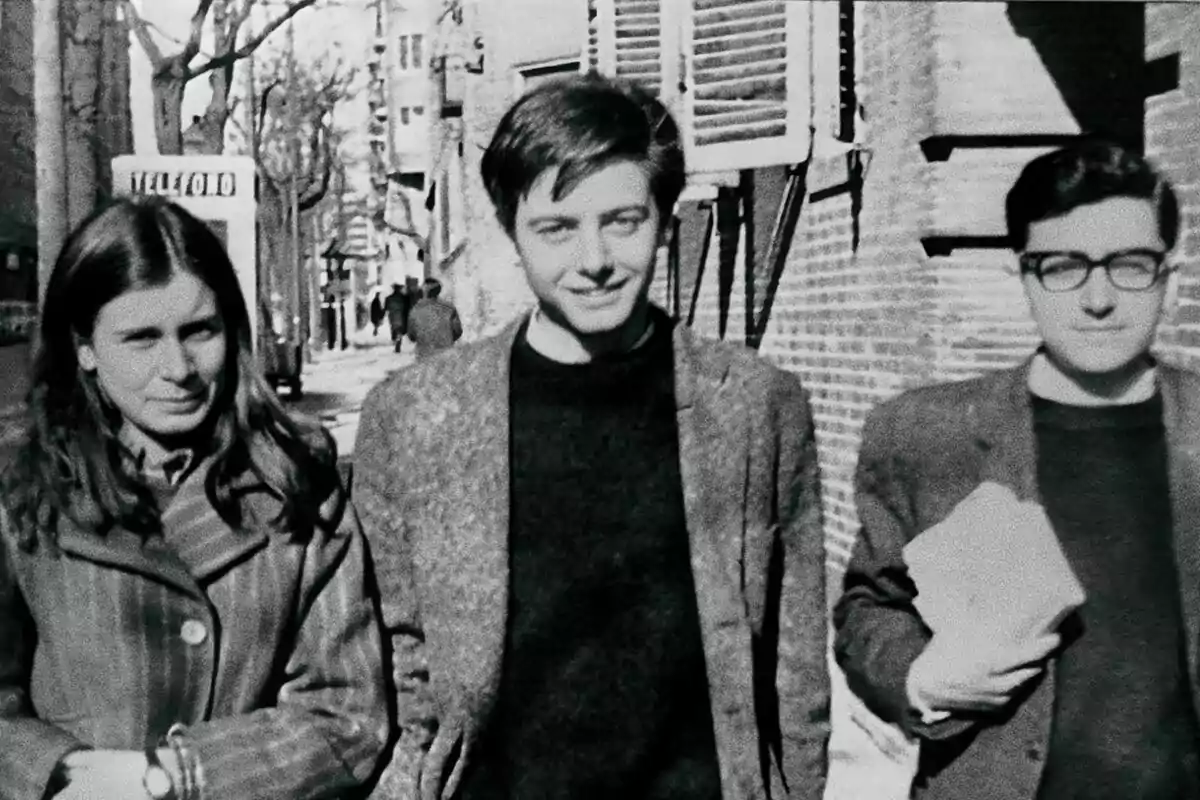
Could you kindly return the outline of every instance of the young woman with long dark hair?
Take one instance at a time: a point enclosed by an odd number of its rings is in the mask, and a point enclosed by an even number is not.
[[[3,474],[0,523],[0,797],[69,800],[319,798],[353,792],[372,774],[388,738],[389,724],[377,613],[368,590],[363,539],[338,477],[332,440],[321,427],[288,416],[256,369],[245,300],[223,245],[207,226],[176,204],[145,199],[116,201],[88,218],[68,239],[50,277],[35,348],[25,441]]]

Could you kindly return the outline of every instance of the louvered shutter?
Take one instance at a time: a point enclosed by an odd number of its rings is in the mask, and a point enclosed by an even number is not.
[[[665,79],[664,65],[673,42],[664,24],[664,7],[680,0],[589,0],[589,64],[603,74],[634,82],[661,97]]]
[[[601,28],[603,21],[601,5],[605,5],[598,0],[587,0],[587,39],[585,52],[588,71],[604,72],[601,63]]]
[[[808,31],[811,4],[797,0],[666,0],[683,3],[682,38],[687,90],[682,99],[689,172],[706,172],[749,168],[798,162],[807,156],[810,123]]]

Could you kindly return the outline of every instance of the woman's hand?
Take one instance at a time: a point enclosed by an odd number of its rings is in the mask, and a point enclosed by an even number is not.
[[[79,750],[68,754],[61,760],[61,774],[66,787],[54,795],[54,800],[139,800],[148,796],[142,782],[147,768],[147,760],[144,752],[129,750]],[[172,776],[178,793],[179,789],[179,773],[174,753],[168,748],[157,751],[164,766]]]

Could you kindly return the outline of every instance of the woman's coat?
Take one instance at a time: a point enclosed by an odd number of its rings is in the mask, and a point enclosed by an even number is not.
[[[0,777],[0,797],[13,800],[41,800],[54,766],[66,752],[81,747],[137,749],[158,743],[173,723],[184,723],[203,770],[208,796],[222,800],[330,797],[346,792],[371,775],[390,735],[377,614],[364,581],[364,543],[352,508],[339,506],[307,542],[267,531],[278,505],[261,484],[247,477],[236,487],[247,513],[237,530],[221,520],[204,492],[204,466],[187,476],[163,514],[164,536],[147,540],[119,528],[102,537],[66,521],[60,527],[58,557],[39,547],[32,555],[17,548],[12,530],[0,530]]]

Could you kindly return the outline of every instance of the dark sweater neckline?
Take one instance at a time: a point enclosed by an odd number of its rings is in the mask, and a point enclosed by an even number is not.
[[[1163,402],[1161,393],[1156,391],[1150,398],[1136,403],[1098,406],[1081,406],[1062,403],[1036,395],[1030,395],[1035,427],[1068,430],[1095,430],[1099,429],[1124,430],[1162,426]]]
[[[653,328],[649,338],[640,346],[628,351],[603,355],[586,362],[571,363],[559,362],[537,351],[528,341],[528,329],[533,317],[526,318],[518,332],[513,349],[513,371],[534,375],[542,379],[581,380],[586,381],[590,379],[602,380],[638,372],[652,364],[657,364],[672,347],[672,334],[674,322],[669,315],[657,308],[651,308],[651,317]]]

